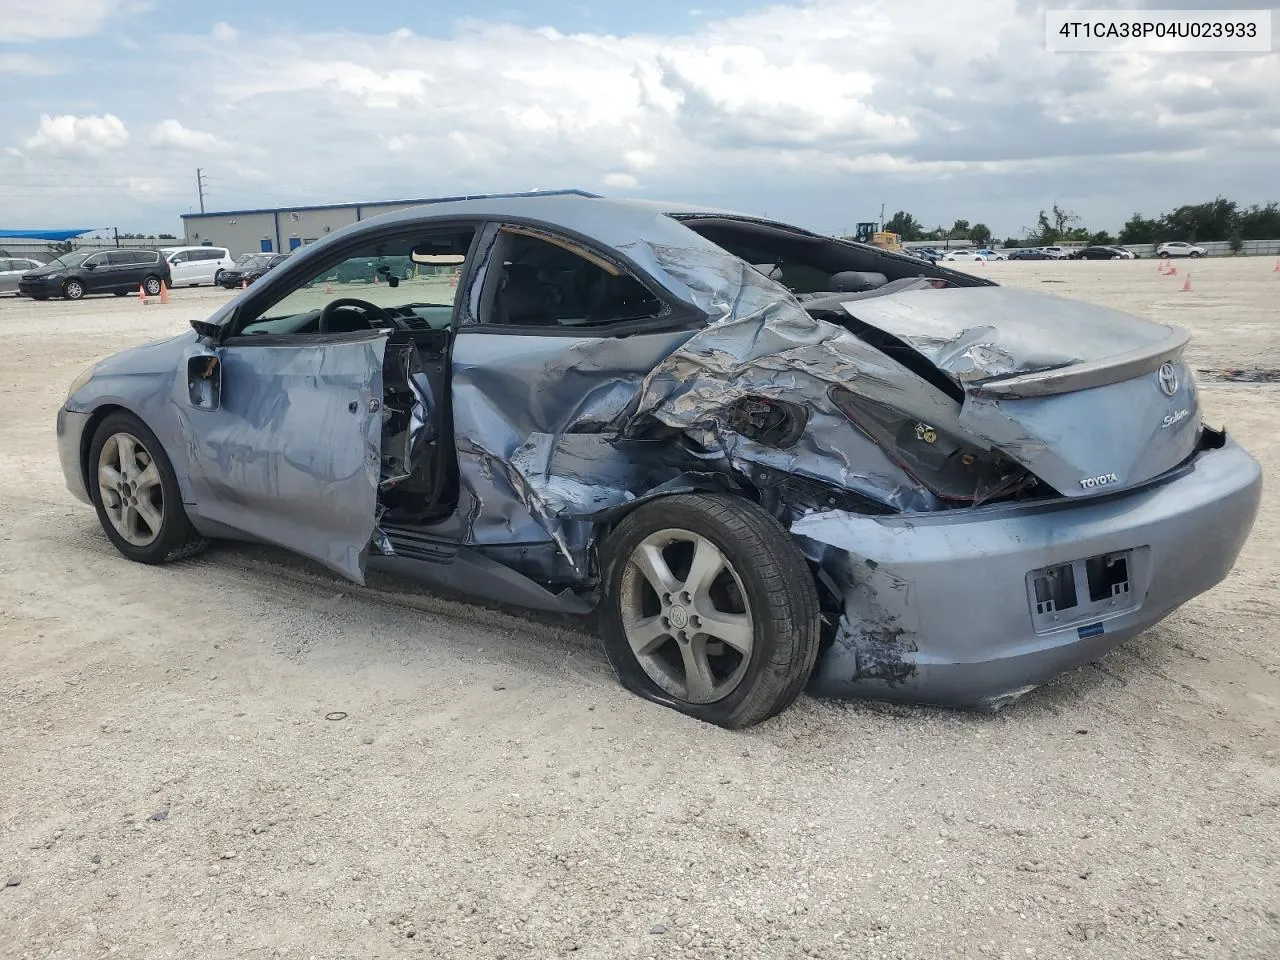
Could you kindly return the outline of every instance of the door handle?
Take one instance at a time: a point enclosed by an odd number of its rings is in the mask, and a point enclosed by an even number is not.
[[[353,400],[348,403],[348,412],[355,415],[358,411],[359,406],[358,401]]]

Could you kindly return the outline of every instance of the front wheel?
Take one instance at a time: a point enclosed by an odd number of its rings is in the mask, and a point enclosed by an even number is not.
[[[605,652],[624,686],[642,696],[708,722],[729,728],[748,727],[784,711],[799,695],[813,670],[819,648],[819,610],[815,586],[805,559],[782,527],[757,505],[737,496],[692,494],[666,497],[639,507],[618,525],[601,549],[606,596],[601,623]]]
[[[77,300],[82,298],[85,294],[85,290],[82,283],[77,280],[68,280],[63,287],[63,293],[66,298],[72,300]]]
[[[221,286],[223,278],[224,270],[218,269],[215,274],[213,280],[214,285]]]
[[[127,558],[141,563],[158,564],[192,555],[208,543],[194,532],[186,515],[174,472],[158,440],[141,420],[129,413],[119,412],[106,417],[96,431],[90,447],[88,464],[89,486],[102,528],[115,547]]]
[[[1166,251],[1158,252],[1158,256],[1162,259],[1170,259],[1170,254]]]
[[[1188,255],[1192,258],[1199,258],[1205,255],[1199,251],[1193,251]]]

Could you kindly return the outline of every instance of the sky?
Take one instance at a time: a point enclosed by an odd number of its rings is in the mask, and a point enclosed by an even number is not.
[[[574,187],[610,196],[695,202],[766,215],[832,233],[904,208],[927,226],[981,220],[998,236],[1020,235],[1054,202],[1078,214],[1090,228],[1116,231],[1135,210],[1148,215],[1222,195],[1245,204],[1280,200],[1280,53],[1120,55],[1046,52],[1043,10],[1083,4],[1064,0],[815,0],[769,3],[687,0],[468,0],[467,4],[416,0],[224,0],[203,4],[165,0],[3,0],[0,41],[0,227],[113,226],[129,231],[181,233],[179,215],[199,209],[195,169],[207,175],[206,208],[214,210]],[[1267,7],[1249,0],[1089,0],[1086,7]]]

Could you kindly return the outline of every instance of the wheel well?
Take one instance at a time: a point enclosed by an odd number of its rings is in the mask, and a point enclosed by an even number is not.
[[[93,439],[101,422],[108,416],[116,412],[132,413],[128,409],[122,406],[113,404],[106,404],[95,409],[88,420],[81,435],[79,456],[80,468],[86,492],[93,496],[88,460]]]

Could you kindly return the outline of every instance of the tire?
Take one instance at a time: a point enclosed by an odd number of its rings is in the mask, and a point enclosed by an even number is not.
[[[1170,255],[1166,250],[1157,254],[1161,259],[1170,259]]]
[[[86,473],[90,493],[101,525],[109,540],[128,559],[145,564],[160,564],[193,555],[207,546],[208,541],[198,535],[190,525],[172,467],[158,439],[140,419],[126,412],[116,412],[107,416],[98,427],[90,445]],[[127,509],[129,503],[150,507]],[[109,471],[114,471],[116,482],[111,482]]]
[[[601,631],[605,651],[623,686],[641,696],[704,721],[735,730],[751,726],[784,711],[802,691],[813,669],[819,649],[819,608],[815,585],[805,559],[783,528],[769,515],[749,500],[728,495],[680,494],[645,503],[623,519],[603,544],[601,553],[605,600],[602,606]],[[659,593],[642,563],[670,590]],[[724,633],[695,631],[705,625],[718,626]],[[696,577],[694,561],[711,576]]]
[[[82,282],[78,280],[73,279],[65,282],[62,291],[65,298],[72,300],[78,300],[83,298],[85,294],[85,290]]]
[[[222,286],[222,280],[224,271],[222,269],[218,269],[215,273],[213,280],[214,285],[218,286]]]
[[[145,278],[143,282],[143,287],[147,296],[156,296],[160,294],[162,283],[159,277],[152,275]]]
[[[1205,255],[1198,251],[1193,251],[1188,255],[1192,258],[1199,258]]]

